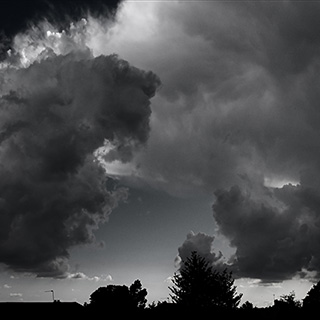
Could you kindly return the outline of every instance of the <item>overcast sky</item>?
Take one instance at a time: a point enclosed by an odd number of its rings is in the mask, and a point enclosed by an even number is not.
[[[54,289],[58,299],[85,302],[97,287],[109,284],[131,284],[137,277],[147,289],[149,301],[168,298],[169,279],[193,249],[207,257],[216,268],[229,267],[237,281],[238,291],[244,293],[243,302],[247,299],[260,306],[271,304],[273,297],[295,290],[298,298],[303,298],[320,273],[320,166],[319,56],[320,50],[320,1],[134,1],[37,1],[1,1],[0,160],[0,259],[2,265],[0,299],[6,301],[51,299],[44,291]]]

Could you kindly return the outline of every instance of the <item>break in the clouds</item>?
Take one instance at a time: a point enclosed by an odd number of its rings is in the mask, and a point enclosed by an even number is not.
[[[46,22],[16,36],[7,59],[1,64],[0,134],[0,261],[15,271],[33,272],[40,276],[65,277],[68,271],[69,250],[73,246],[95,242],[94,231],[102,223],[107,221],[111,212],[127,195],[126,189],[118,187],[113,183],[107,183],[109,178],[102,166],[102,161],[128,162],[132,157],[134,152],[146,143],[149,135],[150,102],[160,82],[155,74],[138,69],[115,55],[103,55],[95,57],[84,41],[89,37],[87,21],[83,20],[70,25],[68,30],[60,32]]]
[[[139,164],[139,176],[156,186],[173,193],[183,194],[187,191],[203,190],[214,193],[214,217],[221,233],[229,238],[236,252],[232,262],[239,276],[256,277],[266,281],[277,281],[290,278],[298,274],[302,276],[319,273],[319,269],[320,156],[319,67],[320,37],[320,4],[316,2],[276,1],[212,1],[199,2],[125,3],[117,16],[118,21],[104,43],[93,42],[95,52],[106,51],[108,46],[140,67],[151,68],[160,76],[163,86],[153,102],[153,113],[151,117],[151,133],[147,148],[135,159]]]

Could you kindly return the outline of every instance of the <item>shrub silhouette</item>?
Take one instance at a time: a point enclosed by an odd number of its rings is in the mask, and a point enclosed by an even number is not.
[[[174,286],[169,288],[172,293],[170,296],[175,303],[188,308],[210,308],[214,307],[221,308],[232,309],[236,308],[240,301],[242,295],[237,295],[232,274],[225,269],[223,272],[219,272],[211,267],[204,257],[199,256],[195,251],[191,255],[183,265],[179,272],[175,273],[172,281]]]

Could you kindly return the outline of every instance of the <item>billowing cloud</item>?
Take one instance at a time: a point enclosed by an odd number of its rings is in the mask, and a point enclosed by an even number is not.
[[[70,20],[78,21],[89,13],[94,16],[107,17],[111,20],[122,0],[110,0],[106,1],[100,0],[93,0],[89,1],[85,0],[70,0],[66,1],[62,0],[34,0],[30,1],[16,0],[1,0],[0,21],[0,37],[1,41],[0,48],[0,59],[2,60],[5,56],[7,50],[12,46],[12,39],[17,33],[22,32],[29,28],[31,25],[35,26],[41,21],[45,20],[58,26],[63,29],[69,27]]]
[[[172,193],[200,192],[215,193],[213,211],[219,231],[229,239],[236,252],[232,262],[238,276],[255,277],[268,281],[287,279],[297,274],[319,273],[318,241],[320,180],[319,71],[319,29],[320,5],[315,2],[280,1],[272,2],[173,2],[124,2],[112,23],[102,24],[101,19],[89,18],[72,25],[68,32],[61,32],[46,23],[16,37],[7,60],[2,62],[1,79],[0,155],[1,159],[1,202],[0,260],[16,270],[31,270],[43,275],[64,274],[69,248],[75,245],[94,241],[93,232],[100,222],[105,221],[115,205],[127,195],[123,189],[104,189],[106,175],[100,164],[112,173],[121,173]],[[213,238],[209,236],[190,234],[180,250],[182,255],[195,247],[210,255]],[[154,74],[133,68],[124,59],[144,70],[152,69],[163,80],[161,89],[153,101],[151,114],[149,102],[160,82]],[[139,148],[148,141],[147,148]],[[118,53],[121,58],[109,54]]]
[[[186,239],[183,243],[178,249],[178,255],[176,259],[176,266],[181,267],[187,259],[191,257],[192,252],[197,252],[197,254],[206,259],[209,263],[217,268],[221,267],[223,264],[223,256],[221,252],[217,253],[214,252],[213,243],[215,238],[203,233],[199,233],[195,234],[192,230],[187,235]]]
[[[95,57],[82,39],[88,37],[86,19],[72,25],[68,31],[59,32],[47,23],[17,36],[7,60],[2,62],[0,73],[0,178],[0,261],[15,271],[33,272],[40,276],[64,277],[68,271],[69,249],[73,246],[95,242],[94,231],[102,223],[108,220],[109,215],[119,201],[126,199],[127,191],[114,185],[107,190],[108,176],[101,163],[111,161],[128,162],[139,148],[145,144],[149,136],[150,101],[160,82],[155,74],[132,67],[128,62],[113,55]]]
[[[294,186],[290,184],[271,190],[266,190],[266,196],[258,199],[241,189],[236,185],[227,190],[219,190],[215,192],[216,200],[213,206],[214,215],[221,232],[230,239],[231,245],[237,249],[232,260],[232,265],[238,276],[259,278],[266,282],[279,281],[299,275],[303,277],[314,276],[318,279],[320,267],[319,263],[320,259],[319,235],[320,221],[319,211],[320,195],[319,190],[301,185]]]
[[[69,273],[67,278],[70,279],[81,280],[96,281],[106,281],[110,282],[114,280],[113,279],[111,275],[109,273],[108,275],[94,276],[91,277],[87,275],[82,272],[77,272],[75,273]]]
[[[182,3],[124,3],[117,16],[117,22],[105,33],[97,29],[97,36],[90,42],[95,53],[116,52],[136,65],[145,68],[152,68],[162,80],[162,88],[153,101],[153,113],[151,117],[151,132],[147,147],[136,160],[139,165],[139,176],[168,190],[176,192],[200,188],[213,192],[216,188],[229,187],[243,182],[241,176],[245,175],[253,180],[262,178],[268,180],[299,181],[301,170],[317,166],[319,153],[318,130],[317,122],[318,80],[317,70],[319,43],[315,39],[318,27],[319,4],[304,4],[287,1],[279,1],[275,3],[220,2]]]

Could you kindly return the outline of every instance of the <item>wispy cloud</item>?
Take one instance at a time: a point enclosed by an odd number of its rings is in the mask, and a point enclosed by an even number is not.
[[[22,298],[23,294],[21,293],[10,293],[10,295],[9,293],[10,297],[16,298],[17,297]]]
[[[93,281],[97,281],[95,282],[101,281],[112,282],[113,280],[112,276],[109,273],[108,275],[92,276],[91,277],[81,272],[75,272],[77,273],[72,273],[68,274],[67,279],[75,279]]]

